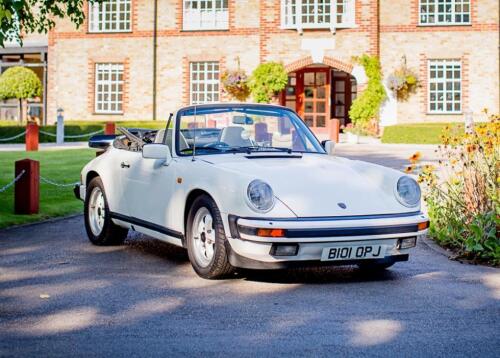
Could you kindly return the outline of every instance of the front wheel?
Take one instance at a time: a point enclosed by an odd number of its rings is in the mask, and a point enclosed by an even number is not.
[[[86,195],[84,203],[84,214],[85,226],[88,238],[93,244],[101,246],[114,245],[122,244],[127,236],[128,230],[117,225],[112,222],[104,189],[101,179],[96,177],[91,180],[87,187]]]
[[[218,279],[227,277],[234,272],[234,268],[229,263],[226,251],[225,244],[226,237],[221,216],[219,211],[213,199],[206,195],[202,195],[195,200],[189,211],[186,229],[187,236],[186,240],[189,258],[194,269],[199,276],[209,279]]]

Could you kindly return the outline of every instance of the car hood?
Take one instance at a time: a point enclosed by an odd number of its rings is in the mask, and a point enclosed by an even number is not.
[[[206,161],[224,170],[228,171],[228,175],[241,175],[246,178],[245,185],[254,179],[260,179],[270,184],[276,197],[292,210],[299,217],[313,217],[391,214],[416,211],[420,208],[408,208],[400,204],[395,197],[395,188],[397,181],[403,174],[397,171],[380,166],[359,161],[354,161],[339,157],[315,154],[294,155],[282,154],[275,156],[258,157],[263,154],[239,155],[212,155]]]

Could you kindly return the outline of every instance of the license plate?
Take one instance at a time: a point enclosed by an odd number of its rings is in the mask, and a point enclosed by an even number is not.
[[[381,245],[362,245],[360,246],[339,246],[327,248],[323,249],[322,254],[321,261],[351,260],[360,259],[366,259],[385,258],[385,246]]]

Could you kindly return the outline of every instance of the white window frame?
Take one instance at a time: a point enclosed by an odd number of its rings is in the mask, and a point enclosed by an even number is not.
[[[89,3],[89,14],[88,31],[91,33],[103,33],[126,32],[131,32],[132,4],[132,0],[108,0],[101,3]],[[110,11],[110,6],[116,6],[115,11]]]
[[[95,73],[94,112],[100,114],[123,114],[124,83],[124,63],[95,63]],[[103,74],[107,71],[107,79],[100,78],[101,71]],[[112,77],[113,73],[117,75],[117,79],[113,81]],[[113,85],[117,86],[115,90],[111,89]],[[116,109],[110,109],[114,103]],[[98,99],[100,94],[102,94],[102,100]],[[112,95],[115,95],[115,99],[112,101]],[[99,86],[103,86],[100,92]],[[119,105],[122,109],[117,109]]]
[[[330,29],[333,33],[338,28],[352,28],[356,27],[355,20],[355,4],[356,0],[326,0],[324,3],[319,0],[281,0],[281,25],[283,29],[295,29],[301,32],[305,29]],[[314,22],[303,22],[303,5],[313,6],[313,10]],[[330,22],[319,22],[321,15],[324,17],[329,16]],[[319,12],[323,9],[329,6],[329,14]],[[344,10],[341,15],[338,12],[339,8]],[[337,6],[332,6],[333,1]],[[340,15],[342,21],[338,21]],[[335,18],[335,22],[330,20]]]
[[[225,30],[229,29],[229,0],[183,0],[183,30],[189,31],[208,30]],[[196,4],[196,8],[191,7]],[[211,5],[210,9],[207,5]]]
[[[456,59],[429,59],[427,66],[427,79],[428,83],[427,87],[427,100],[428,106],[427,110],[429,114],[461,114],[463,110],[463,69],[461,61]],[[435,71],[436,75],[442,70],[443,75],[435,78],[431,78],[431,71]],[[459,93],[460,97],[458,101],[454,99],[455,93]],[[443,103],[443,107],[441,110],[437,108],[439,103]],[[450,102],[452,106],[451,111],[446,108]],[[457,69],[459,72],[459,80],[455,76]],[[447,94],[451,94],[451,100],[447,100]],[[459,110],[455,109],[455,104],[459,103]],[[448,70],[451,72],[451,78],[447,77]],[[435,108],[431,109],[433,101],[436,105]],[[433,92],[435,95],[435,100],[431,100]],[[439,100],[440,93],[442,93],[443,99]],[[460,84],[458,90],[457,88],[456,83]],[[436,89],[431,89],[433,83],[435,88]],[[442,85],[442,90],[439,89],[439,85]],[[432,66],[438,66],[442,68],[434,67]],[[452,89],[448,88],[450,84]]]
[[[220,63],[216,61],[195,61],[190,63],[189,88],[190,103],[194,104],[215,103],[220,101]],[[203,101],[199,100],[199,94],[203,94],[204,99]],[[212,100],[206,100],[210,94]],[[208,65],[212,65],[211,70],[208,69]],[[203,89],[200,91],[200,85],[203,85]],[[201,74],[203,75],[203,79],[199,79]],[[208,89],[209,86],[213,86],[211,90]],[[195,93],[197,97],[195,101],[194,97]],[[203,69],[199,67],[203,65]],[[196,85],[196,90],[193,89]]]
[[[471,25],[471,0],[419,0],[419,26],[448,26],[467,25]],[[446,5],[451,5],[450,13],[451,17],[451,21],[446,21]],[[434,11],[423,13],[421,8],[424,6],[434,6]],[[423,22],[423,16],[427,16],[427,19],[430,15],[434,16],[434,22]],[[458,15],[462,17],[462,21],[456,21],[456,16]],[[464,15],[468,15],[468,21],[463,21]],[[463,11],[464,5],[468,6],[468,11]],[[456,11],[456,6],[461,6],[461,11]],[[440,21],[439,17],[444,15],[444,19]],[[443,6],[443,11],[439,11],[441,6]]]

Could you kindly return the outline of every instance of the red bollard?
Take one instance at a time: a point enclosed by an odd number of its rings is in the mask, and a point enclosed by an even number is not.
[[[26,159],[15,162],[15,174],[16,178],[24,169],[24,173],[21,177],[15,184],[15,194],[14,198],[15,202],[14,204],[15,214],[37,214],[39,211],[39,162],[29,159]]]
[[[335,143],[339,143],[339,139],[340,123],[339,119],[337,119],[333,118],[332,120],[331,118],[330,131],[330,140],[334,141]]]
[[[26,151],[38,151],[39,145],[39,128],[37,124],[32,122],[27,123],[26,132],[25,142],[26,146]]]
[[[104,134],[109,135],[114,135],[115,133],[116,127],[114,122],[106,122],[105,126],[105,130]]]

